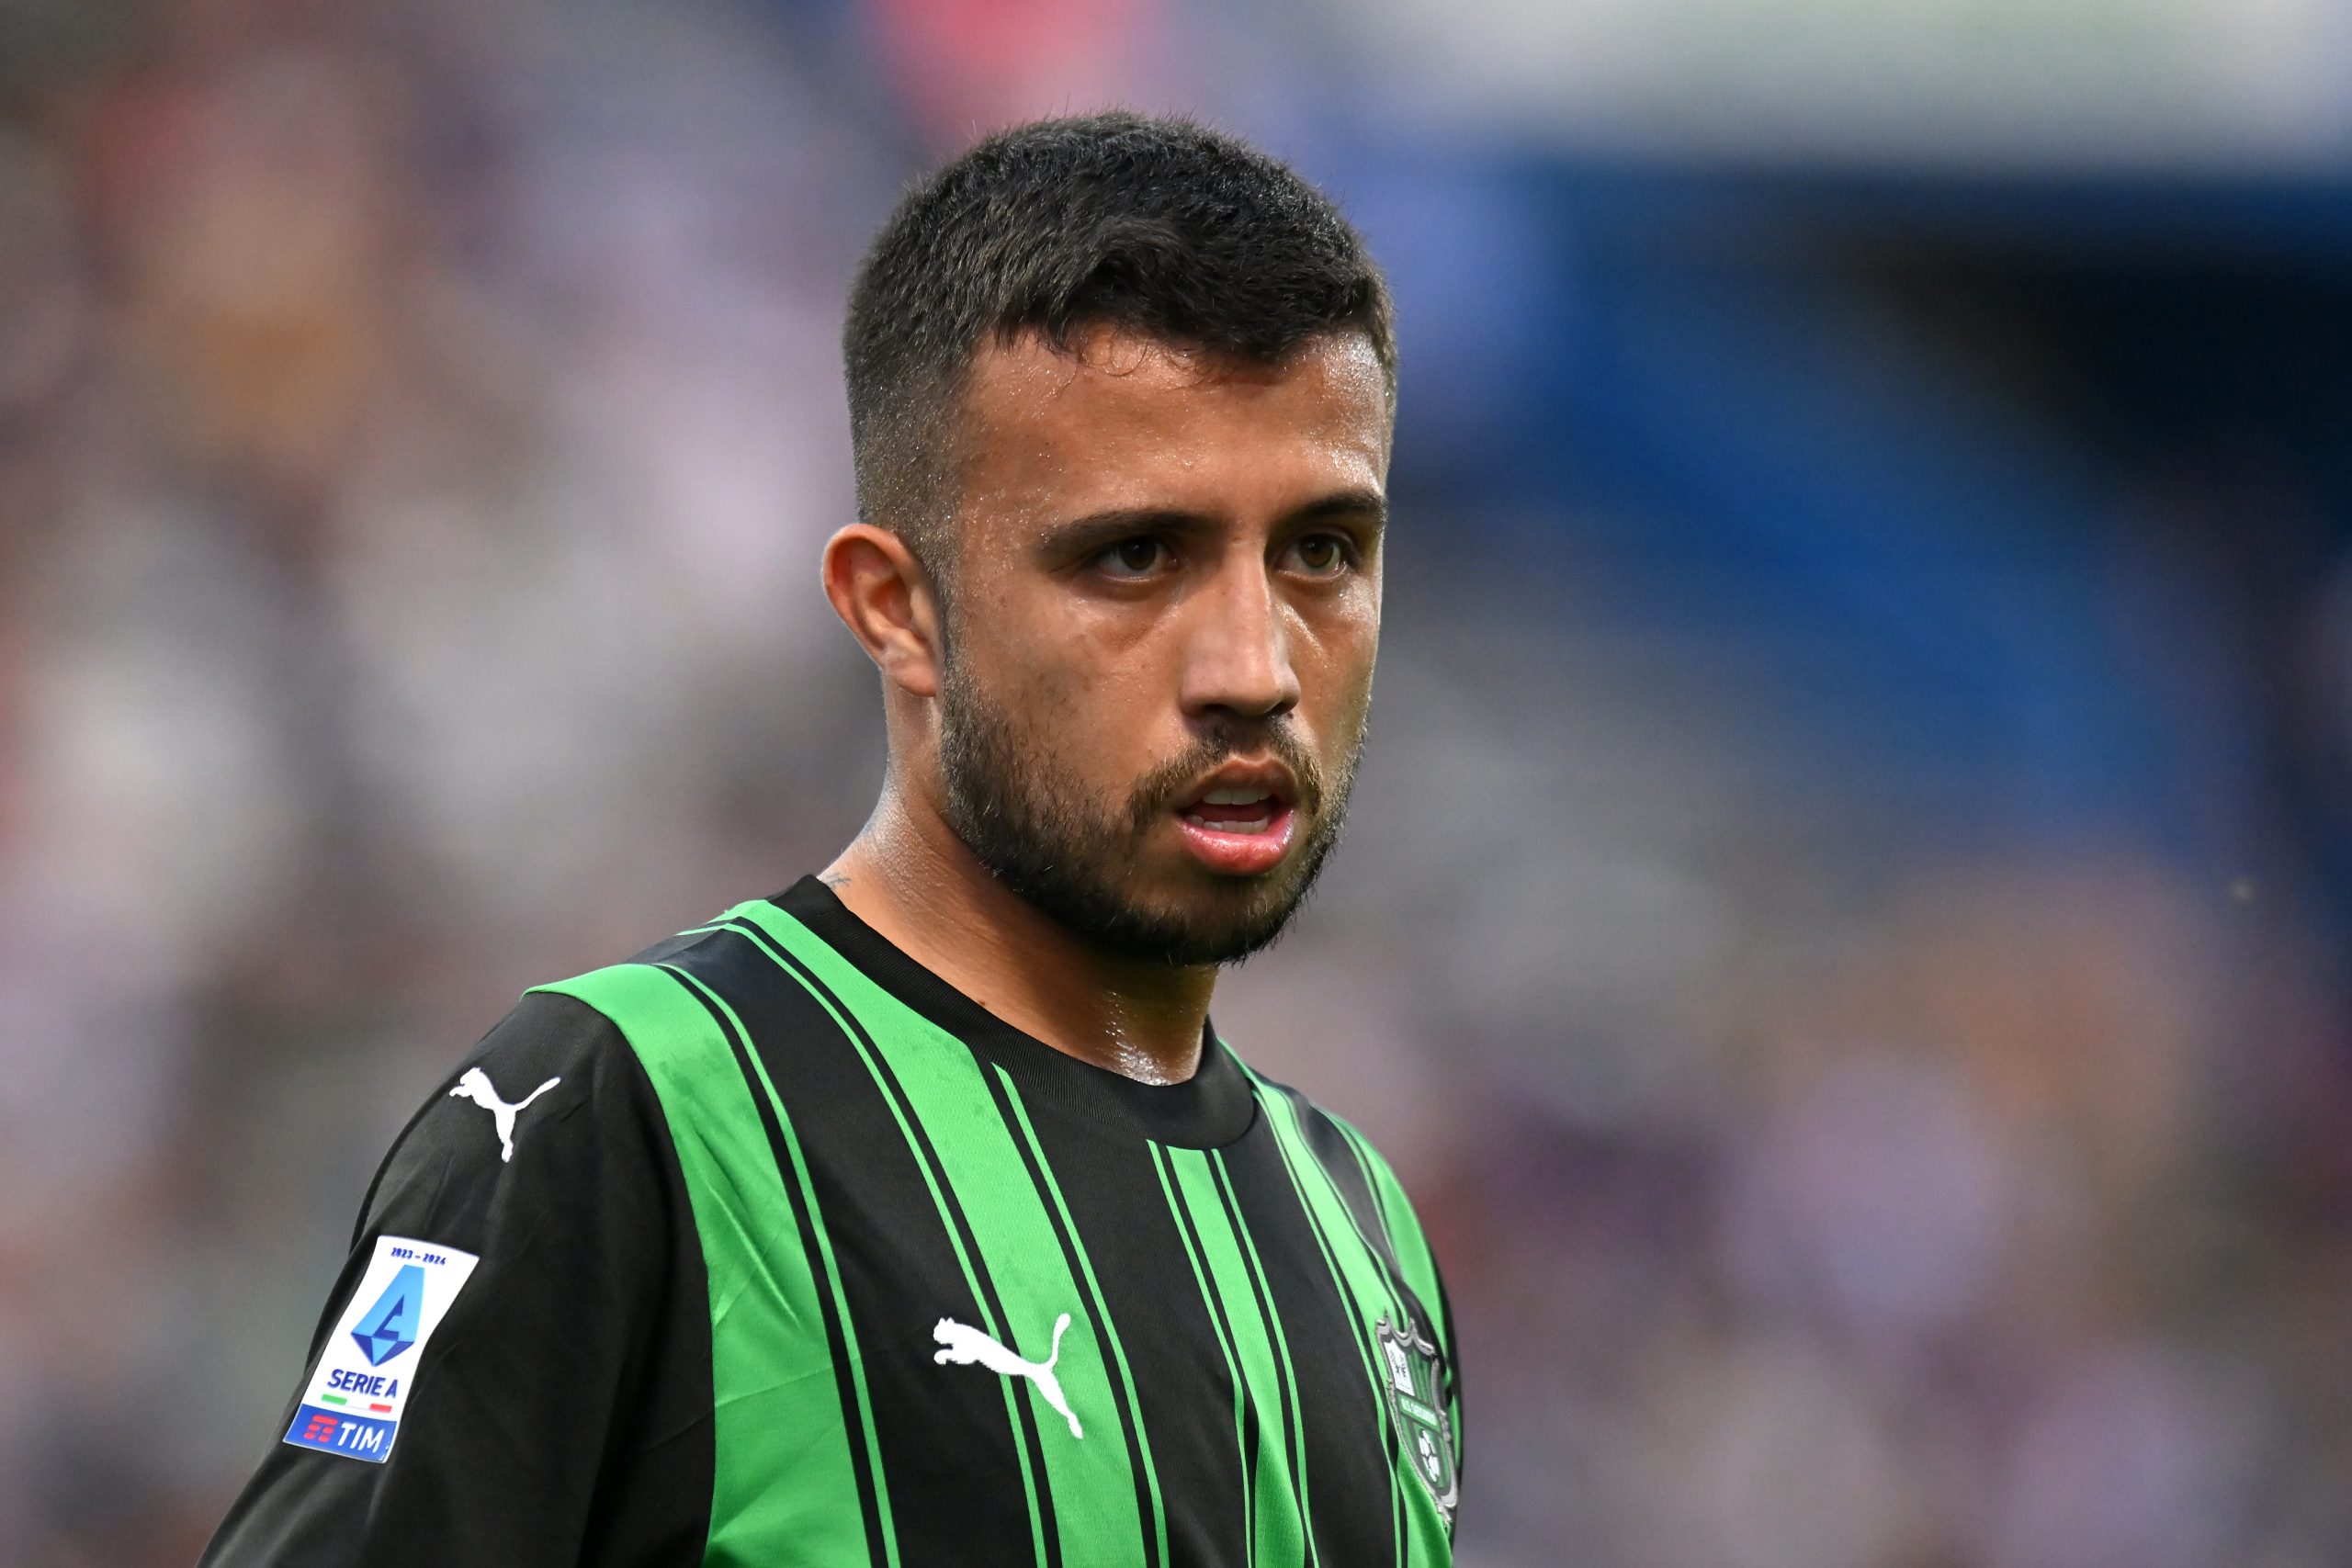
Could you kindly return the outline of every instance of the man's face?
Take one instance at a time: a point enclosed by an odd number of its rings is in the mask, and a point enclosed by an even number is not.
[[[1306,891],[1338,832],[1364,729],[1377,641],[1388,416],[1383,371],[1368,342],[1352,333],[1315,340],[1276,368],[1240,365],[1106,330],[1061,355],[1034,337],[978,353],[968,385],[939,736],[943,815],[1005,885],[1084,939],[1125,956],[1180,964],[1233,961],[1272,942]]]

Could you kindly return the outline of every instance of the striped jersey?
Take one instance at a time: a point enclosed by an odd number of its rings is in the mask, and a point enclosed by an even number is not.
[[[402,1130],[377,1176],[278,1438],[206,1552],[206,1564],[1033,1565],[1042,1568],[1415,1568],[1449,1562],[1462,1438],[1451,1320],[1430,1249],[1394,1175],[1353,1128],[1247,1067],[1210,1030],[1193,1079],[1148,1086],[1064,1055],[998,1019],[862,923],[820,880],[809,878],[612,966],[529,991]]]

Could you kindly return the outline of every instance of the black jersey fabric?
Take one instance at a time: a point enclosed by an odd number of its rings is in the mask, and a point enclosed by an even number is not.
[[[528,993],[426,1100],[378,1172],[278,1434],[202,1560],[228,1565],[886,1563],[1414,1565],[1449,1562],[1461,1432],[1451,1325],[1429,1248],[1395,1179],[1354,1130],[1251,1072],[1211,1032],[1192,1081],[1148,1087],[1060,1054],[991,1015],[863,924],[809,877],[605,970]],[[395,1336],[372,1342],[411,1381],[379,1458],[298,1444],[357,1407],[308,1403],[337,1359],[360,1366],[346,1325],[371,1303],[384,1247],[404,1237],[480,1259],[411,1348]],[[502,1104],[528,1101],[502,1120],[468,1088],[473,1072]]]

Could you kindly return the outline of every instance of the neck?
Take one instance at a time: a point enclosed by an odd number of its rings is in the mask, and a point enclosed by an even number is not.
[[[1196,1071],[1215,976],[1215,967],[1151,964],[1106,954],[1040,912],[998,881],[939,817],[908,802],[896,788],[888,786],[865,829],[821,874],[849,909],[888,940],[994,1014],[1063,1053],[1145,1083],[1184,1082]]]

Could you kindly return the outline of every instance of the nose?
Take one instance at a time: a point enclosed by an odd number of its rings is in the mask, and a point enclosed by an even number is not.
[[[1281,716],[1297,705],[1301,694],[1290,650],[1290,616],[1263,562],[1250,551],[1235,551],[1233,558],[1216,576],[1208,592],[1193,597],[1197,618],[1189,635],[1182,699],[1188,716],[1204,717],[1223,715],[1258,721]]]

